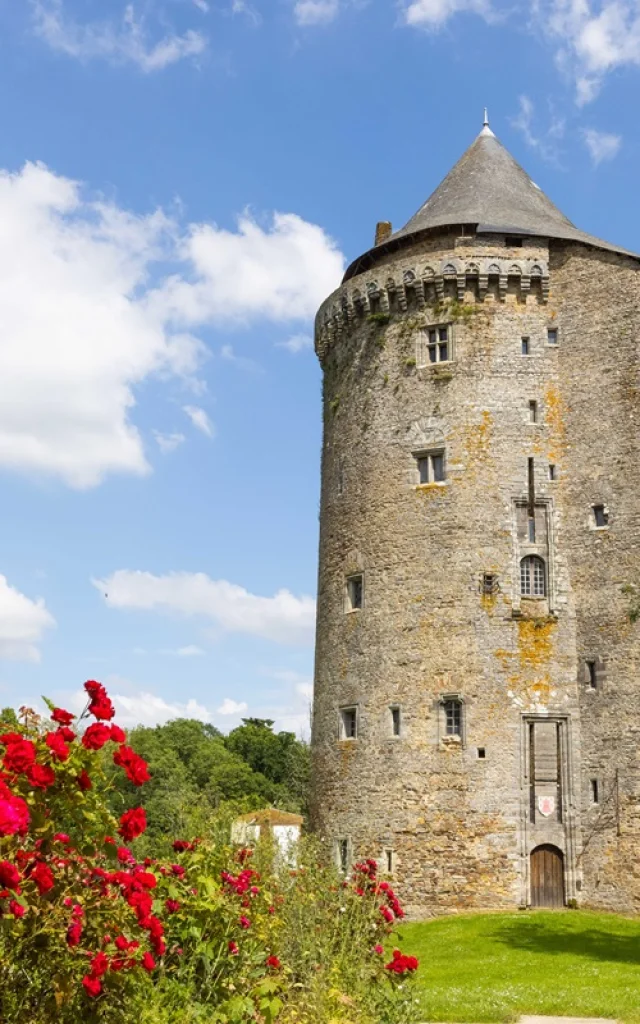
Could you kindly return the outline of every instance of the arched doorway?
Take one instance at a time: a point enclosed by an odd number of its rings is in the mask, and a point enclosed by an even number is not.
[[[544,907],[548,908],[561,907],[565,906],[564,883],[564,861],[562,852],[555,846],[548,844],[544,844],[535,848],[531,854],[531,905],[535,907]]]

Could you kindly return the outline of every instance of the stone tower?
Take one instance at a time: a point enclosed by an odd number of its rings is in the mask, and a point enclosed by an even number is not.
[[[376,855],[414,916],[461,908],[577,904],[640,911],[640,622],[640,512],[638,421],[640,413],[640,258],[578,230],[516,163],[487,125],[416,215],[399,232],[379,223],[374,247],[355,260],[316,316],[316,349],[324,371],[324,426],[316,680],[313,734],[315,766],[314,823],[344,867],[358,855]]]

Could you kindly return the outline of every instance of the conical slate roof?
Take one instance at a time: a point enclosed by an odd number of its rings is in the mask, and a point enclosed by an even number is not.
[[[637,255],[581,231],[557,208],[497,139],[485,120],[484,127],[471,145],[424,204],[403,228],[393,234],[350,266],[345,275],[346,280],[374,261],[378,251],[398,248],[402,241],[425,230],[448,226],[475,225],[478,233],[505,233],[519,235],[530,235],[578,241],[598,248],[633,256]]]

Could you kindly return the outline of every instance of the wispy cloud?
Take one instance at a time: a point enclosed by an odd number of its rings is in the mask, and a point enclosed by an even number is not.
[[[260,636],[284,644],[312,644],[315,622],[315,600],[309,596],[297,597],[288,590],[280,590],[270,598],[252,594],[242,587],[224,580],[214,580],[203,573],[174,572],[160,577],[146,571],[118,570],[106,579],[92,581],[111,608],[174,613],[190,617],[202,617],[224,631]]]
[[[215,434],[214,426],[206,411],[202,408],[188,405],[183,407],[183,410],[189,418],[196,429],[210,438],[213,438]]]
[[[298,354],[303,351],[313,349],[313,340],[311,336],[307,334],[295,334],[286,340],[276,343],[276,346],[287,350],[292,354]]]
[[[297,24],[304,27],[321,25],[330,23],[337,17],[339,10],[339,0],[296,0],[294,7],[294,17]]]
[[[244,17],[251,26],[256,27],[262,23],[262,18],[260,14],[253,5],[244,0],[232,0],[231,11],[233,15]]]
[[[528,96],[522,94],[519,98],[519,109],[518,114],[510,119],[512,126],[521,133],[528,146],[536,151],[547,162],[557,164],[559,159],[559,141],[564,137],[566,126],[565,119],[552,113],[548,127],[543,131],[539,129],[534,129],[535,111],[534,104]]]
[[[82,61],[101,59],[114,63],[132,63],[145,73],[158,71],[187,58],[193,58],[202,54],[207,46],[207,38],[198,31],[190,30],[181,35],[169,34],[153,42],[143,18],[137,19],[133,3],[125,6],[120,23],[105,20],[100,22],[79,23],[66,15],[62,0],[32,0],[32,7],[35,31],[52,49]]]
[[[592,128],[588,128],[583,130],[582,134],[584,142],[588,150],[594,166],[598,166],[600,163],[614,159],[620,150],[622,139],[620,135],[610,133],[602,132]]]
[[[249,358],[237,355],[230,344],[226,344],[221,347],[220,355],[223,360],[234,365],[239,369],[247,372],[260,373],[264,372],[263,368],[256,362]]]
[[[160,450],[163,454],[167,454],[176,450],[186,439],[184,434],[178,433],[174,433],[166,434],[154,429],[153,435]]]

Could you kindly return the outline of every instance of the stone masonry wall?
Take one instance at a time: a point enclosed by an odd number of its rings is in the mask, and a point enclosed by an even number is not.
[[[315,762],[314,824],[332,843],[347,838],[352,856],[392,853],[395,886],[414,916],[470,907],[513,907],[529,900],[529,854],[537,844],[552,842],[565,853],[567,897],[602,905],[617,904],[631,885],[620,863],[627,840],[620,832],[620,810],[612,826],[609,798],[602,802],[603,822],[588,802],[594,772],[608,794],[614,769],[632,789],[638,766],[633,737],[640,704],[634,674],[638,629],[630,624],[624,583],[639,582],[637,493],[624,497],[636,453],[630,413],[637,408],[638,275],[631,260],[535,239],[514,253],[504,248],[504,238],[459,239],[443,234],[396,254],[384,267],[355,278],[327,300],[317,319],[324,374],[324,432],[313,749]],[[529,821],[527,721],[557,718],[566,737],[561,819]],[[534,458],[536,501],[548,519],[550,580],[547,602],[520,601],[516,503],[526,501],[530,457]],[[442,278],[436,289],[420,291],[412,308],[390,313],[387,301],[350,313],[337,333],[328,330],[324,308],[346,307],[356,289],[366,296],[368,280],[419,272],[425,258]],[[422,327],[452,325],[453,360],[420,369],[416,364],[416,343]],[[445,450],[446,482],[419,485],[415,452],[426,449]],[[441,698],[455,693],[463,703],[462,742],[445,738]],[[505,268],[504,279],[441,274],[453,262]],[[364,577],[364,608],[345,612],[345,578],[361,571]],[[593,656],[606,662],[606,685],[586,693],[583,664]],[[607,531],[591,530],[591,501],[609,503],[612,523]],[[339,739],[339,711],[357,707],[358,738]],[[549,296],[534,276],[523,286],[522,276],[537,267],[548,277]],[[401,736],[391,736],[391,705],[401,709]],[[483,573],[496,574],[495,591],[482,594]],[[628,800],[629,836],[640,825]],[[559,330],[559,345],[546,344],[550,326]],[[530,401],[537,401],[538,423],[530,422]],[[530,338],[530,355],[521,355],[523,336]],[[516,257],[521,273],[505,273]]]

